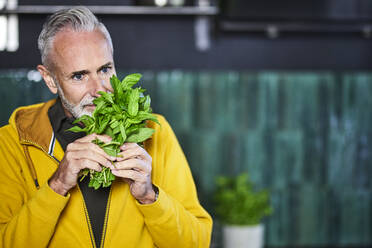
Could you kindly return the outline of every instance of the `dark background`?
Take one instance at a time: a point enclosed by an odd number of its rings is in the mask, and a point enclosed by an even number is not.
[[[369,17],[366,13],[371,9],[369,1],[347,1],[343,0],[333,1],[288,1],[269,1],[227,1],[221,4],[221,14],[210,18],[211,25],[210,30],[211,46],[208,51],[201,52],[196,49],[194,28],[195,16],[155,16],[137,15],[133,16],[113,15],[99,15],[100,19],[104,22],[112,35],[115,51],[115,60],[118,68],[163,70],[164,69],[185,69],[194,70],[213,69],[260,70],[264,69],[287,70],[365,70],[371,69],[372,61],[372,43],[370,39],[364,38],[360,27],[369,22]],[[34,68],[40,61],[36,40],[47,15],[41,14],[19,14],[20,44],[19,50],[15,52],[0,52],[0,68]],[[222,28],[225,21],[235,24],[247,23],[274,24],[279,24],[279,37],[275,39],[269,39],[264,29],[253,32],[231,30]],[[20,1],[20,4],[61,4],[60,1],[42,1]],[[281,31],[280,26],[284,22],[297,25],[296,31]],[[82,4],[100,5],[102,1],[78,1]],[[113,5],[123,3],[118,1],[105,1],[105,5]],[[75,1],[64,1],[63,4],[76,4]],[[129,3],[135,4],[135,1],[123,1]],[[332,27],[326,29],[331,23]]]

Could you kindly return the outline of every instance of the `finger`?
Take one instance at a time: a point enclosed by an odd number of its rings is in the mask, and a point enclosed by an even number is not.
[[[124,150],[139,146],[137,143],[125,143],[119,148],[122,150]]]
[[[147,161],[152,162],[152,157],[148,154],[146,150],[141,147],[137,145],[138,146],[133,146],[127,149],[126,149],[118,154],[122,156],[119,158],[118,157],[118,161],[122,161],[125,160],[139,157]]]
[[[150,155],[145,152],[144,153],[140,153],[136,151],[127,151],[129,152],[125,152],[119,153],[120,157],[119,156],[117,160],[118,162],[125,161],[131,159],[141,159],[150,163],[152,163],[152,159]]]
[[[111,168],[114,168],[111,161],[104,156],[101,155],[101,154],[93,152],[92,150],[79,150],[71,152],[70,153],[69,155],[71,159],[77,159],[75,160],[83,159],[90,160],[103,166]]]
[[[99,135],[94,133],[92,134],[91,134],[77,140],[75,141],[82,142],[90,142],[96,139],[98,139],[105,143],[111,142],[112,140],[112,138],[110,136],[106,135]]]
[[[140,172],[132,170],[112,170],[112,173],[116,176],[122,178],[129,179],[136,182],[145,182],[146,180],[146,176],[142,175]]]
[[[104,150],[97,145],[93,143],[89,142],[80,142],[74,141],[76,142],[71,143],[68,145],[66,150],[69,151],[73,152],[76,151],[91,151],[92,153],[96,153],[108,159],[113,161],[116,160],[116,157],[111,156],[107,154]]]
[[[102,167],[97,163],[91,160],[85,159],[80,159],[77,161],[79,164],[81,169],[85,169],[86,168],[91,169],[95,171],[99,171],[98,172],[102,171]]]
[[[130,159],[128,160],[127,160],[115,163],[115,167],[117,167],[113,170],[132,170],[141,171],[146,173],[150,173],[151,171],[151,165],[147,164],[149,163],[141,159]]]

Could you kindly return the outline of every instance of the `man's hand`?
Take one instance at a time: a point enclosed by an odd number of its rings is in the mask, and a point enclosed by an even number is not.
[[[91,142],[97,138],[105,143],[111,141],[111,138],[109,136],[103,135],[92,134],[79,139],[74,142],[69,144],[66,149],[65,154],[56,172],[49,181],[49,186],[56,192],[61,195],[66,195],[69,190],[76,186],[80,170],[87,168],[97,171],[101,171],[102,170],[101,166],[110,167],[111,165],[111,161],[115,161],[116,158],[108,155],[97,145]]]
[[[120,147],[122,153],[118,153],[123,157],[119,157],[114,167],[110,166],[114,175],[121,178],[129,184],[131,193],[141,204],[149,204],[154,202],[156,197],[155,191],[153,189],[151,178],[152,163],[152,159],[150,155],[141,147],[135,143],[126,143]]]

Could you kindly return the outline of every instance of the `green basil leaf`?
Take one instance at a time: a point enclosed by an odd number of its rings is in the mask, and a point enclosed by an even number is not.
[[[84,132],[87,130],[84,128],[82,128],[78,126],[74,126],[74,127],[68,129],[65,131],[78,132]]]
[[[108,155],[116,157],[118,153],[117,145],[110,145],[108,146],[102,147],[102,148]],[[119,150],[120,152],[120,149]]]
[[[124,126],[123,122],[120,126],[120,130],[122,139],[124,142],[127,138]]]
[[[126,142],[135,143],[143,142],[144,141],[151,137],[155,130],[150,128],[141,128],[136,132],[132,133],[127,139]]]
[[[128,113],[132,116],[136,116],[138,112],[138,107],[139,107],[138,103],[139,97],[139,93],[138,89],[134,89],[129,96],[128,111]]]
[[[134,73],[136,74],[131,74],[126,76],[123,80],[124,81],[122,81],[125,87],[125,89],[131,88],[132,87],[141,79],[142,75],[138,73]]]
[[[100,122],[100,126],[98,128],[97,134],[102,134],[104,131],[109,122],[109,119],[104,119]]]
[[[150,109],[151,99],[149,95],[147,95],[146,94],[145,99],[143,106],[144,111],[148,111]]]
[[[104,92],[102,91],[97,92],[102,96],[104,100],[108,103],[114,104],[113,98],[113,94],[111,93]]]

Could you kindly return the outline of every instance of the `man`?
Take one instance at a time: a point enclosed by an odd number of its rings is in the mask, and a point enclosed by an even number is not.
[[[17,109],[11,116],[9,124],[0,129],[0,247],[203,247],[208,247],[210,241],[212,221],[209,215],[199,204],[193,180],[187,162],[172,130],[164,118],[158,114],[161,127],[151,122],[147,125],[156,130],[152,138],[145,142],[144,149],[133,143],[125,143],[121,148],[121,157],[111,157],[91,141],[96,138],[108,143],[111,137],[93,134],[87,136],[64,131],[72,126],[72,121],[85,114],[90,114],[94,111],[93,99],[99,96],[98,91],[112,91],[109,79],[115,72],[113,57],[113,48],[110,36],[106,29],[87,8],[79,7],[55,12],[44,25],[38,43],[43,63],[37,67],[50,91],[59,96],[56,100]],[[86,168],[101,172],[102,166],[109,167],[117,178],[111,187],[97,190],[87,187],[87,178],[80,183],[79,172]]]

